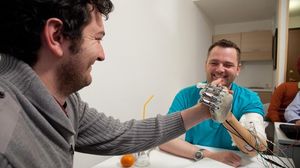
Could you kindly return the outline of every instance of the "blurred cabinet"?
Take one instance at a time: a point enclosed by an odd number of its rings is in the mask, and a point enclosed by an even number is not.
[[[272,43],[273,39],[272,32],[271,30],[262,30],[264,31],[243,32],[238,33],[226,34],[214,35],[213,38],[213,42],[215,42],[222,39],[226,39],[231,41],[237,44],[241,50],[241,61],[255,61],[272,60]]]
[[[272,32],[270,31],[255,31],[253,32],[242,32],[241,37],[241,60],[243,61],[262,60],[272,60]]]
[[[231,41],[235,43],[235,45],[236,43],[238,47],[241,48],[241,33],[233,33],[231,34],[222,34],[213,36],[213,42],[214,42],[218,41],[222,39],[226,39]]]

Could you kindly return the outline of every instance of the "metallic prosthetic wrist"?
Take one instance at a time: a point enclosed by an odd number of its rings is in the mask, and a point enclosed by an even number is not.
[[[199,94],[200,94],[201,97],[198,102],[203,103],[209,107],[212,118],[214,120],[218,122],[223,123],[226,119],[227,114],[231,111],[232,105],[232,101],[233,97],[232,96],[224,86],[218,86],[210,84],[205,84],[201,83],[197,85],[198,88],[202,88]]]

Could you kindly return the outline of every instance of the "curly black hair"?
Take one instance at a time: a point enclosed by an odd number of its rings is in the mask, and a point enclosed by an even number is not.
[[[9,0],[9,1],[0,1],[0,53],[10,55],[22,60],[32,66],[37,62],[37,52],[41,46],[41,41],[40,36],[43,29],[44,25],[49,18],[58,18],[62,20],[63,26],[62,34],[72,40],[72,44],[76,44],[81,38],[83,28],[90,22],[91,16],[90,14],[91,10],[88,6],[90,5],[101,13],[108,20],[108,15],[113,9],[113,3],[109,0]]]

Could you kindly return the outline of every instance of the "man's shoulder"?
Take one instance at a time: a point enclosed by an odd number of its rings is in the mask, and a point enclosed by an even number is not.
[[[289,91],[287,90],[295,92],[298,91],[298,82],[285,82],[283,83],[282,83],[276,87],[275,92],[280,92],[278,91],[284,92]]]
[[[20,95],[21,92],[18,87],[17,87],[8,80],[4,78],[3,79],[0,75],[0,92],[4,93],[3,94],[3,98],[8,98],[8,96],[12,98],[12,100],[18,101],[17,100],[17,95]]]
[[[279,83],[278,87],[289,86],[297,86],[298,84],[298,82],[284,82],[280,84]]]
[[[250,89],[239,85],[235,83],[232,83],[233,86],[232,87],[234,92],[236,92],[240,94],[245,94],[245,95],[249,94],[253,95],[252,94],[256,95],[257,93]]]
[[[187,86],[181,90],[193,91],[191,90],[199,90],[196,85],[191,85]]]
[[[243,102],[247,104],[251,102],[261,101],[260,100],[258,93],[248,88],[243,87],[241,86],[237,86],[239,85],[235,84],[235,89],[233,89],[234,94],[234,98],[235,102],[237,99],[239,103]]]
[[[10,136],[14,130],[15,127],[18,122],[19,115],[21,108],[20,106],[13,97],[12,92],[8,92],[10,91],[1,86],[1,83],[0,85],[0,131],[2,136],[0,136],[0,153],[1,153],[5,152],[6,148],[10,141]]]
[[[180,90],[178,94],[190,94],[196,92],[198,93],[199,91],[199,87],[198,89],[196,85],[191,85],[189,86],[188,86]]]
[[[9,112],[13,110],[19,109],[20,108],[16,100],[15,96],[17,95],[13,94],[13,90],[12,90],[7,87],[3,87],[5,86],[0,83],[0,109],[1,115],[5,113],[3,112]]]

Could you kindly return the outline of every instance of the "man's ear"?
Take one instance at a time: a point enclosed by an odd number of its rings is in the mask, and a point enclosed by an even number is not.
[[[56,18],[50,18],[46,21],[42,35],[43,36],[42,38],[44,42],[44,44],[53,54],[58,56],[62,56],[64,51],[63,50],[63,42],[64,38],[62,32],[63,27],[63,23],[60,19]]]
[[[237,72],[236,76],[238,76],[241,70],[241,68],[242,64],[240,62],[237,67]]]

